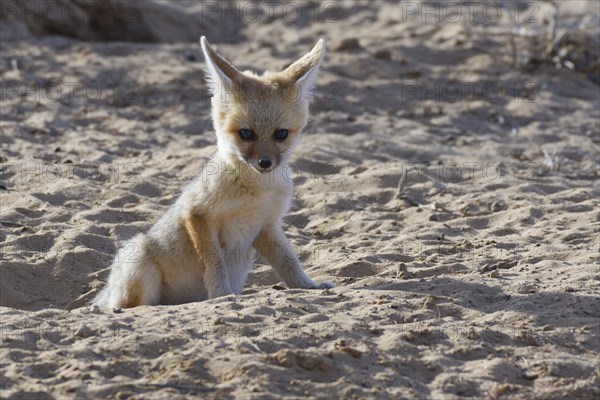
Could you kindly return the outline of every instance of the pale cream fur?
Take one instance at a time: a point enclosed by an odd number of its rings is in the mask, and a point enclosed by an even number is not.
[[[211,161],[205,164],[200,175],[187,186],[180,197],[146,234],[139,234],[119,250],[113,263],[106,287],[96,297],[94,304],[103,307],[133,307],[146,304],[173,304],[210,299],[240,292],[258,254],[270,263],[280,277],[288,286],[296,288],[332,288],[330,281],[318,284],[306,275],[281,226],[283,217],[291,203],[293,188],[288,166],[290,154],[298,141],[307,121],[310,95],[324,51],[322,40],[306,55],[281,72],[267,72],[260,76],[250,72],[240,72],[211,48],[203,36],[200,41],[206,58],[208,77],[215,89],[212,101],[212,113],[218,148]],[[244,140],[238,135],[241,128],[251,129],[255,135],[253,140]],[[283,141],[274,139],[273,132],[278,129],[287,129],[290,135]],[[272,166],[263,169],[258,163],[260,159],[271,159]]]

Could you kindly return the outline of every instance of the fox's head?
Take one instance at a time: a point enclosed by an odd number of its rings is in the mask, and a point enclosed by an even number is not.
[[[318,70],[324,51],[323,40],[319,40],[315,47],[308,53],[281,72],[266,72],[259,76],[250,71],[241,72],[212,49],[204,36],[200,40],[206,61],[207,76],[212,88],[212,116],[218,143],[218,151],[229,160],[242,162],[259,172],[267,172],[287,163],[293,149],[297,143],[308,119],[308,106],[316,80]]]

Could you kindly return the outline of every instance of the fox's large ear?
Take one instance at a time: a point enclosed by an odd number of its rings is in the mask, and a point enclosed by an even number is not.
[[[215,51],[212,49],[205,36],[201,36],[200,43],[204,54],[206,65],[206,70],[208,79],[217,85],[224,85],[228,86],[235,82],[241,74],[237,69]]]
[[[312,50],[301,58],[289,66],[284,72],[287,73],[291,80],[295,81],[302,97],[307,100],[311,98],[317,79],[319,67],[325,51],[324,48],[324,40],[320,39]]]

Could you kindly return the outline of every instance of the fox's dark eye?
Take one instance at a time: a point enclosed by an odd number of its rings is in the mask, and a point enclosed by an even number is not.
[[[254,138],[254,133],[249,129],[248,129],[243,128],[239,130],[239,134],[242,139],[246,140],[250,140]]]
[[[286,139],[288,135],[288,130],[286,129],[278,129],[277,131],[276,129],[275,136],[274,134],[275,139],[281,141]]]

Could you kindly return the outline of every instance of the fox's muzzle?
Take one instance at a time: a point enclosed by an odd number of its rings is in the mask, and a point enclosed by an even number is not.
[[[258,163],[259,167],[265,170],[267,170],[272,166],[272,162],[270,159],[266,158],[262,158],[258,160]]]

